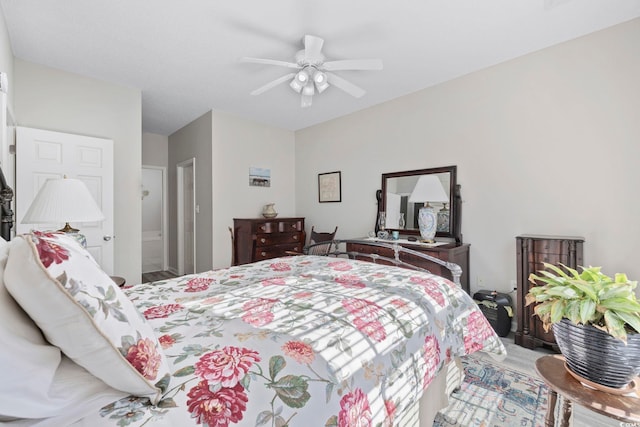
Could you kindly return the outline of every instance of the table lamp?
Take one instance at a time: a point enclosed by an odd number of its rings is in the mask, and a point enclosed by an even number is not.
[[[25,224],[65,224],[63,228],[57,231],[77,234],[80,242],[86,245],[83,235],[78,234],[79,230],[71,227],[69,222],[89,222],[105,220],[104,216],[85,184],[80,179],[62,178],[48,179],[40,189],[23,218],[21,222]]]
[[[439,179],[436,175],[421,175],[409,197],[409,202],[416,203],[424,203],[424,206],[420,208],[418,215],[418,223],[421,236],[423,241],[429,242],[433,242],[437,227],[437,219],[435,211],[429,202],[449,202],[449,198],[446,193]]]

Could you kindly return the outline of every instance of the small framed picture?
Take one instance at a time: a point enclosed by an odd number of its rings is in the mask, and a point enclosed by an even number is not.
[[[341,174],[340,170],[335,172],[324,173],[318,174],[318,195],[320,203],[329,202],[341,202]]]

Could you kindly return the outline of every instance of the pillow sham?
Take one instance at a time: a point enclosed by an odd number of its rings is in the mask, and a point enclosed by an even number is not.
[[[8,291],[42,330],[47,340],[62,350],[68,357],[113,388],[135,395],[149,397],[153,403],[157,402],[168,385],[170,376],[169,366],[151,327],[124,294],[98,265],[88,252],[73,239],[61,233],[33,232],[12,239],[5,272],[5,284]]]

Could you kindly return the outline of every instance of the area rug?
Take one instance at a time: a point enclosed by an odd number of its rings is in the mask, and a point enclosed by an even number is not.
[[[460,389],[455,391],[450,398],[450,405],[437,414],[433,427],[501,427],[514,426],[543,427],[548,402],[547,397],[548,389],[542,381],[521,372],[502,366],[498,363],[471,355],[462,359],[465,372],[465,379]]]

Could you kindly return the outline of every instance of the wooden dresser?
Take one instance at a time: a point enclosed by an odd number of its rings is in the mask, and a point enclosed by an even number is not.
[[[302,252],[305,242],[305,228],[303,216],[294,218],[279,218],[267,219],[263,218],[249,219],[234,219],[234,253],[235,265],[248,263],[282,256],[286,255],[286,251]]]
[[[433,257],[449,262],[457,264],[462,268],[461,284],[463,289],[470,294],[469,273],[469,244],[463,244],[451,243],[449,244],[433,247],[429,247],[421,245],[407,244],[402,244],[403,247],[425,253]],[[432,273],[453,280],[450,272],[446,267],[430,262],[405,253],[401,259],[412,263],[428,270]],[[349,243],[347,246],[347,251],[354,251],[362,253],[374,253],[379,255],[393,258],[393,251],[389,249],[371,246],[361,245],[354,243]],[[371,261],[367,257],[362,260]]]
[[[525,297],[531,287],[536,286],[528,281],[529,275],[544,269],[543,262],[556,265],[561,263],[575,269],[583,265],[583,246],[584,238],[577,237],[531,235],[522,235],[516,237],[517,247],[517,327],[515,335],[515,343],[530,349],[543,345],[556,346],[552,330],[545,332],[538,317],[534,315],[534,305],[526,306]]]

